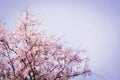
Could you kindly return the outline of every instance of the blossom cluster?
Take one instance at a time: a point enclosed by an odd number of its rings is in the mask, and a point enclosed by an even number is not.
[[[17,23],[14,27],[13,31],[10,31],[4,27],[0,27],[0,79],[5,80],[3,79],[14,80],[68,80],[73,77],[88,73],[90,72],[90,71],[87,64],[89,58],[80,56],[81,54],[84,55],[84,50],[76,50],[69,47],[64,46],[60,40],[60,38],[58,38],[54,35],[50,36],[45,35],[45,33],[43,32],[39,32],[35,31],[36,26],[39,24],[36,19],[33,19],[33,17],[31,14],[30,15],[27,10],[23,11],[23,15],[19,18],[18,19]]]

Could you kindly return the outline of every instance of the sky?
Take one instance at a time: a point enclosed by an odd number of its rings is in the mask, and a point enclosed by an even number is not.
[[[64,35],[64,39],[66,43],[73,47],[81,47],[86,49],[89,57],[90,59],[90,67],[92,71],[102,76],[107,80],[119,80],[120,78],[120,65],[119,61],[120,55],[120,25],[120,4],[119,6],[120,1],[118,0],[0,0],[0,19],[5,22],[9,29],[11,29],[14,24],[16,20],[16,17],[20,15],[20,11],[26,7],[24,6],[28,6],[30,12],[35,15],[35,16],[40,18],[40,20],[43,20],[42,24],[41,24],[39,29],[41,30],[45,30],[47,34],[53,34]],[[103,79],[95,75],[90,76],[86,77],[87,80],[103,80]],[[78,77],[74,80],[78,80],[82,77]]]

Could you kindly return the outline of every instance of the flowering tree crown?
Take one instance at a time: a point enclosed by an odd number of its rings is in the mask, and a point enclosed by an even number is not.
[[[4,27],[1,26],[0,29],[0,78],[4,80],[4,79],[15,80],[67,80],[71,78],[72,77],[84,74],[91,72],[90,71],[87,64],[88,58],[84,57],[83,57],[80,55],[86,51],[84,50],[75,50],[71,48],[67,47],[66,47],[60,42],[60,38],[58,38],[54,35],[48,36],[43,32],[38,32],[36,31],[36,27],[39,23],[38,20],[33,18],[33,15],[29,14],[27,10],[24,10],[20,18],[19,17],[17,23],[14,27],[13,31],[10,31]]]

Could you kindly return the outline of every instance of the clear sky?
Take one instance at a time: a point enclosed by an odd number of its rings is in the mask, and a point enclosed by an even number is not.
[[[43,21],[40,27],[40,30],[44,30],[49,34],[57,34],[64,35],[64,40],[68,42],[71,46],[76,47],[82,46],[86,49],[88,54],[90,58],[90,66],[93,72],[95,72],[101,75],[107,80],[120,80],[120,62],[119,64],[120,56],[120,1],[118,0],[25,0],[0,0],[0,19],[2,19],[11,30],[15,22],[16,18],[20,13],[20,10],[24,8],[26,4],[27,5],[32,14],[33,13],[37,17],[39,17],[41,21],[43,18]],[[86,80],[102,80],[102,79],[94,75],[87,78],[89,79]],[[27,2],[27,3],[24,2],[28,1]],[[78,79],[77,77],[76,80]]]

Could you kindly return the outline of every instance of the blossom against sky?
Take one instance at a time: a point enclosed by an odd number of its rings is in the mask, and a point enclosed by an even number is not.
[[[119,68],[120,66],[119,60],[120,54],[120,35],[119,37],[120,31],[119,24],[120,18],[120,4],[119,6],[120,1],[118,0],[73,0],[58,0],[60,1],[52,0],[27,0],[27,4],[29,7],[30,11],[38,17],[43,21],[40,27],[40,30],[44,30],[49,34],[57,34],[64,35],[65,42],[66,41],[68,41],[70,45],[75,47],[80,46],[84,47],[86,48],[90,58],[91,62],[90,61],[91,69],[95,72],[100,74],[106,78],[106,80],[119,80],[120,76],[119,74],[120,72]],[[26,4],[24,0],[1,0],[0,3],[0,19],[1,19],[6,22],[6,25],[8,25],[10,29],[14,24],[16,19],[14,18],[20,14],[20,10],[24,8]]]

